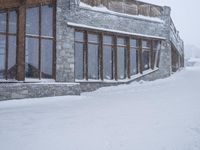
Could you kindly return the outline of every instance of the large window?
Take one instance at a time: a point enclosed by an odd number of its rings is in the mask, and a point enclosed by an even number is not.
[[[143,67],[143,71],[150,69],[151,54],[151,44],[150,40],[143,40],[142,43],[142,59]]]
[[[154,67],[159,67],[160,56],[161,42],[157,40],[154,40],[153,43],[153,55],[152,62],[153,66],[152,69],[156,68]]]
[[[16,11],[9,11],[7,12],[0,12],[0,79],[16,79],[16,71],[17,67],[16,62],[16,54],[17,48],[16,50],[17,32],[17,15]]]
[[[126,42],[125,38],[120,38],[122,37],[118,38],[117,39],[117,71],[118,79],[124,79],[126,76]]]
[[[78,80],[84,79],[84,51],[85,43],[84,32],[75,32],[75,75],[76,79],[80,79]]]
[[[153,69],[158,66],[160,49],[160,40],[151,39],[143,40],[140,38],[123,35],[117,35],[106,33],[99,32],[94,32],[81,29],[76,29],[75,34],[75,78],[78,80],[100,80],[98,79],[105,80],[122,80],[128,78],[149,69]]]
[[[106,35],[104,36],[103,37],[103,78],[106,79],[113,79],[113,37],[111,36]]]
[[[53,34],[53,7],[50,5],[46,5],[37,7],[29,8],[28,7],[26,14],[26,41],[25,62],[25,66],[26,78],[34,78],[38,79],[45,78],[53,78],[53,39],[54,41]]]
[[[99,38],[98,34],[88,34],[88,56],[87,54],[88,58],[87,58],[88,60],[88,78],[91,79],[99,79]]]
[[[139,45],[138,40],[134,39],[130,39],[130,74],[131,76],[137,74],[139,71],[139,66],[138,68],[139,60]]]

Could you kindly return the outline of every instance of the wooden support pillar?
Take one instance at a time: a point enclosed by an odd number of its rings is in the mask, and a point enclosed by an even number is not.
[[[100,43],[99,56],[99,60],[100,66],[99,64],[100,68],[100,79],[103,80],[104,80],[104,72],[103,59],[103,33],[101,33],[100,36],[100,41],[99,39]]]
[[[150,56],[151,59],[150,60],[151,64],[150,62],[151,69],[154,69],[155,60],[154,51],[154,42],[155,41],[151,40],[151,45],[150,54],[151,58]]]
[[[143,66],[142,53],[142,39],[139,39],[139,71],[142,75],[143,71]]]
[[[18,12],[18,35],[17,46],[18,44],[17,49],[17,80],[22,81],[24,81],[25,77],[25,21],[26,13],[26,9],[25,5],[23,5],[19,7]]]
[[[128,37],[127,40],[127,52],[126,56],[125,60],[126,58],[127,70],[127,76],[130,80],[131,74],[131,61],[130,63],[131,58],[130,51],[131,51],[130,44],[130,37]]]
[[[117,38],[115,34],[114,37],[114,48],[113,52],[114,60],[114,78],[117,82],[118,78],[118,65],[117,61],[118,63],[117,56]]]

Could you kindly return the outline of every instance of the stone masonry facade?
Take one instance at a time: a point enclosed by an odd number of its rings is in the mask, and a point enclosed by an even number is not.
[[[91,91],[95,90],[101,87],[117,85],[122,84],[128,84],[136,80],[152,80],[164,78],[170,76],[172,72],[171,59],[171,42],[176,46],[177,50],[183,53],[184,48],[183,45],[183,41],[175,35],[171,26],[170,7],[164,6],[162,15],[160,18],[161,21],[157,21],[152,19],[147,19],[129,15],[117,13],[106,12],[95,10],[88,8],[79,6],[78,2],[74,0],[57,0],[56,13],[56,76],[55,83],[47,83],[49,84],[41,83],[40,84],[34,83],[22,83],[4,84],[0,84],[0,100],[13,99],[27,98],[38,97],[55,96],[68,95],[78,95],[82,92]],[[124,32],[129,33],[145,35],[162,38],[161,49],[159,65],[159,69],[153,71],[148,74],[142,75],[140,77],[130,80],[122,82],[114,81],[116,82],[106,82],[102,81],[92,82],[85,81],[85,82],[76,83],[75,76],[75,49],[74,51],[75,40],[74,33],[76,28],[68,23],[75,24],[79,24],[91,27],[104,29]]]

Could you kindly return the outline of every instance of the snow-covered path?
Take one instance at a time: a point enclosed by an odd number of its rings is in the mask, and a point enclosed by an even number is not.
[[[0,150],[200,150],[200,65],[189,67],[167,79],[159,80],[152,82],[141,82],[123,86],[103,88],[95,92],[90,93],[86,93],[81,96],[48,98],[0,102]]]

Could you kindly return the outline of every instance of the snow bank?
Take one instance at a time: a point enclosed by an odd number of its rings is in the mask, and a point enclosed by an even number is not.
[[[181,72],[175,74],[167,79],[157,80],[153,82],[136,82],[129,85],[125,85],[114,87],[103,88],[97,91],[89,93],[85,93],[80,96],[71,96],[47,98],[43,98],[0,102],[0,145],[2,150],[200,150],[200,108],[200,93],[199,95],[200,83],[199,77],[200,71],[200,66],[187,68]]]

